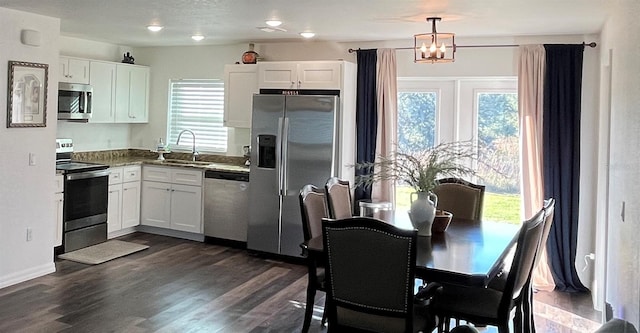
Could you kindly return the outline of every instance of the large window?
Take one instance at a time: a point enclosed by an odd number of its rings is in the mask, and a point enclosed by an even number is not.
[[[398,80],[398,127],[397,148],[407,152],[420,151],[442,142],[472,140],[478,143],[478,152],[477,177],[469,180],[486,186],[483,214],[483,218],[487,219],[517,223],[521,221],[520,210],[520,166],[516,78],[456,79],[445,79],[403,78]],[[398,184],[396,191],[396,208],[408,208],[411,188]]]
[[[223,80],[208,80],[170,80],[169,109],[167,132],[167,141],[173,149],[191,150],[193,141],[190,135],[183,135],[179,144],[176,144],[179,133],[183,130],[188,129],[194,132],[196,137],[196,147],[199,151],[212,152],[226,152],[227,146],[227,128],[223,126],[224,88]]]

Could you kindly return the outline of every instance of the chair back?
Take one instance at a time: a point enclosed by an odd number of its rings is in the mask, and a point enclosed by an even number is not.
[[[322,223],[328,274],[327,279],[330,283],[328,290],[329,330],[346,331],[356,329],[369,331],[388,332],[411,332],[413,323],[413,292],[417,234],[417,230],[403,230],[379,220],[367,217],[354,217],[346,219],[332,220],[324,219]]]
[[[307,184],[301,190],[299,196],[300,208],[302,217],[303,235],[305,242],[313,238],[321,235],[322,231],[322,219],[328,217],[326,205],[325,191],[316,187],[315,185]]]
[[[551,198],[545,200],[543,205],[544,215],[544,226],[543,231],[541,237],[540,244],[538,249],[533,267],[535,268],[541,257],[543,250],[546,246],[551,227],[553,222],[555,206],[555,199]]]
[[[336,177],[330,177],[325,184],[325,189],[327,197],[327,205],[330,219],[340,219],[352,217],[353,206],[351,198],[351,194],[350,185],[348,181],[340,179]]]
[[[524,222],[519,233],[513,259],[506,281],[500,305],[500,314],[508,314],[514,301],[520,297],[524,288],[528,286],[527,282],[529,281],[533,266],[539,246],[544,227],[545,210],[543,208],[530,219]]]
[[[438,196],[437,209],[451,212],[455,217],[460,218],[476,220],[481,219],[482,213],[485,190],[485,186],[474,184],[463,179],[457,178],[447,178],[438,180],[438,184],[433,192]]]

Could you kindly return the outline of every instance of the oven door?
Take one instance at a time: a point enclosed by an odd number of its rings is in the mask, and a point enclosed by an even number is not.
[[[71,230],[106,221],[108,205],[108,170],[92,171],[66,174],[65,181],[63,219],[65,222],[65,231]],[[94,220],[99,219],[100,222]]]

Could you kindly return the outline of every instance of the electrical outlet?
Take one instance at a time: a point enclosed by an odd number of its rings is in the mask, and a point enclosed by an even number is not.
[[[31,166],[35,166],[36,164],[36,154],[34,153],[29,153],[29,165]]]
[[[32,239],[33,234],[32,233],[32,228],[27,228],[26,233],[26,239],[27,241],[31,241]]]

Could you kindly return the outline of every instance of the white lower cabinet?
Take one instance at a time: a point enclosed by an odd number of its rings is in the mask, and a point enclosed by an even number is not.
[[[128,228],[133,227],[140,224],[140,182],[141,166],[127,166],[125,167],[118,167],[110,168],[108,204],[108,218],[107,225],[109,234]]]
[[[187,170],[183,168],[144,166],[143,173],[141,214],[141,224],[145,225],[202,234],[202,170]]]
[[[55,179],[56,189],[54,196],[54,200],[56,209],[56,220],[55,235],[54,237],[55,241],[54,246],[62,246],[63,226],[63,217],[64,195],[63,191],[64,189],[64,182],[63,175],[56,175]]]

